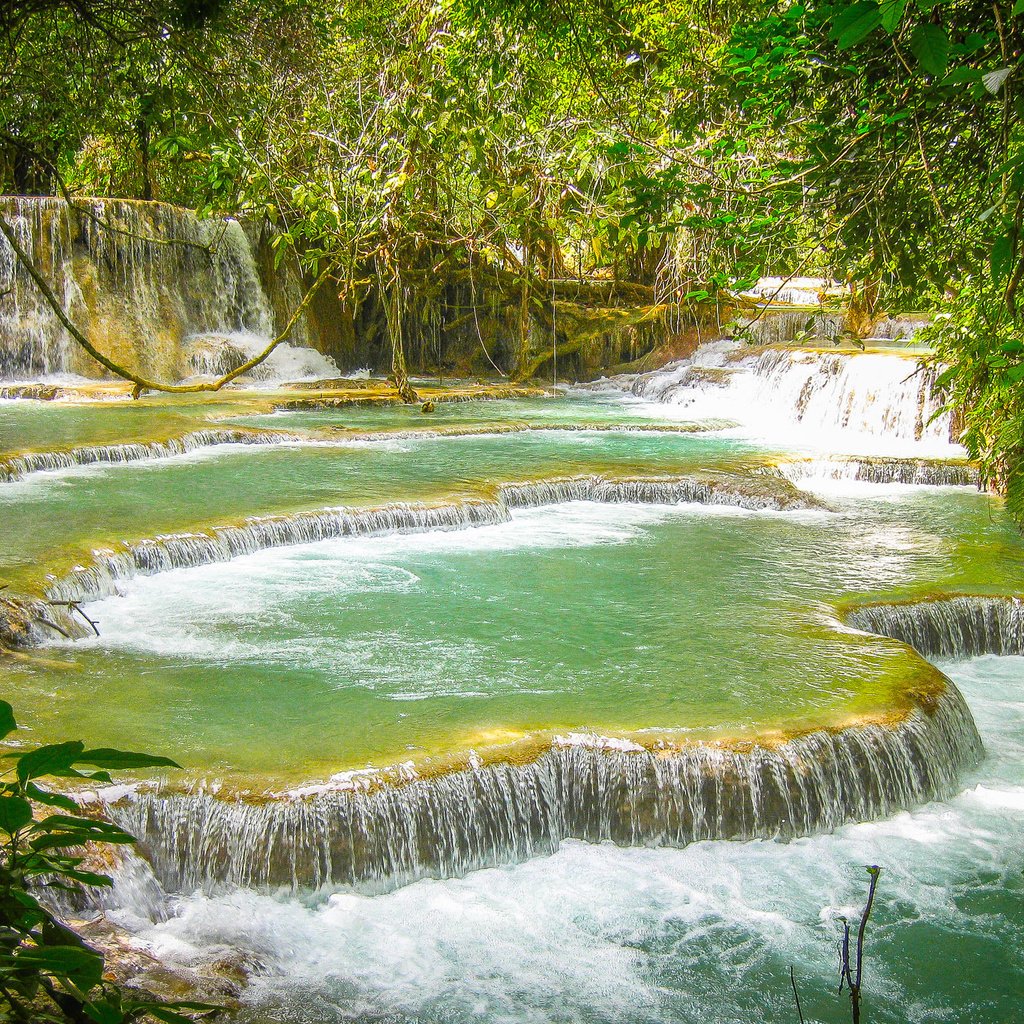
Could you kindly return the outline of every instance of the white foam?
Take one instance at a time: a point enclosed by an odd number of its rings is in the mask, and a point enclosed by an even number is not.
[[[833,352],[795,349],[779,350],[726,362],[726,355],[741,351],[737,341],[721,340],[699,349],[692,359],[679,361],[652,373],[619,378],[607,384],[633,393],[632,411],[655,418],[700,421],[735,421],[739,427],[719,431],[717,436],[749,439],[761,445],[780,446],[797,451],[950,458],[963,456],[963,448],[950,442],[950,413],[936,413],[940,404],[929,394],[922,398],[922,382],[915,362],[898,354]],[[694,366],[724,369],[728,378],[713,381],[692,373]]]
[[[230,332],[211,332],[186,339],[191,361],[199,377],[216,377],[224,374],[261,353],[270,342],[269,338],[252,332],[234,331]],[[308,347],[283,342],[278,344],[265,360],[247,373],[247,378],[259,382],[272,382],[312,380],[338,378],[341,373],[334,359]]]
[[[1024,721],[1024,658],[985,658],[951,668],[966,688],[991,754],[961,797],[889,819],[786,843],[704,842],[680,850],[619,848],[568,842],[554,856],[446,881],[422,881],[386,895],[368,896],[343,892],[305,902],[246,891],[183,898],[169,921],[133,920],[137,935],[171,963],[191,964],[226,954],[261,965],[243,999],[254,1011],[290,1021],[364,1020],[533,1021],[745,1021],[793,1018],[787,966],[794,964],[810,1020],[843,1019],[843,1003],[834,997],[835,949],[842,916],[857,919],[867,889],[866,864],[884,867],[869,935],[869,976],[865,988],[874,1021],[996,1020],[989,1003],[1021,984],[1020,961],[1004,960],[999,972],[972,981],[971,973],[931,971],[935,945],[914,946],[920,926],[953,936],[950,948],[978,960],[1016,934],[1012,899],[1000,901],[1005,880],[1024,870],[1024,822],[1018,797],[1024,790],[1024,765],[1019,738]],[[969,892],[988,901],[984,914],[970,914],[952,894]],[[1015,778],[1013,786],[988,781],[1002,776]]]

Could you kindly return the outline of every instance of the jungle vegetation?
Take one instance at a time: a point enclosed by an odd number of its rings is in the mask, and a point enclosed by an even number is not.
[[[762,274],[823,273],[849,283],[851,320],[911,309],[935,313],[930,339],[946,369],[941,379],[987,482],[1010,493],[1012,510],[1024,513],[1024,343],[1020,335],[1024,177],[1021,119],[1022,0],[789,0],[768,4],[749,0],[174,0],[12,0],[0,19],[0,190],[16,193],[155,198],[215,215],[245,216],[263,223],[280,260],[298,260],[309,283],[327,280],[350,310],[353,328],[389,337],[396,381],[405,382],[405,353],[425,324],[442,333],[467,328],[485,302],[500,302],[512,342],[494,364],[523,380],[579,347],[588,330],[564,327],[588,304],[629,306],[647,316],[728,307],[732,295]]]

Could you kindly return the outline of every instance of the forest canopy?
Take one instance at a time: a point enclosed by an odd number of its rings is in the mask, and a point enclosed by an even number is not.
[[[614,282],[654,303],[720,302],[762,275],[816,273],[846,282],[866,316],[914,309],[934,314],[929,336],[946,371],[940,379],[963,416],[966,442],[991,484],[1008,489],[1021,512],[1019,472],[1024,444],[1019,288],[1024,274],[1024,151],[1021,144],[1022,3],[912,0],[802,3],[470,0],[332,2],[328,0],[62,0],[14,0],[0,19],[0,177],[6,193],[153,199],[265,223],[280,259],[297,258],[311,278],[326,274],[354,304],[375,288],[393,335],[406,310],[448,282],[498,281],[520,313],[514,376],[535,372],[529,337],[565,280]]]

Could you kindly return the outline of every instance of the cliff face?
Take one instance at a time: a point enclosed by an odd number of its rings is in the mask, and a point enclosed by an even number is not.
[[[83,200],[74,209],[61,199],[11,196],[0,200],[0,210],[68,313],[95,346],[121,364],[163,379],[177,379],[189,373],[188,338],[205,333],[268,333],[274,328],[274,314],[262,285],[250,243],[236,221],[201,221],[189,212],[153,202]],[[60,372],[99,377],[101,368],[74,343],[4,239],[0,242],[0,376],[22,380]]]
[[[71,318],[97,348],[121,365],[156,379],[175,381],[194,374],[229,371],[287,323],[308,285],[293,255],[276,265],[268,226],[226,219],[200,220],[193,212],[155,202],[83,199],[72,205],[54,197],[0,197],[0,210]],[[406,357],[412,373],[488,375],[511,369],[518,346],[518,307],[499,271],[468,267],[466,273],[444,282],[421,272],[416,288],[404,287],[400,304]],[[533,302],[531,330],[537,373],[548,375],[553,336],[557,335],[560,377],[583,377],[604,367],[637,359],[678,334],[667,307],[654,305],[654,295],[633,296],[629,285],[541,282],[552,297]],[[288,339],[294,350],[262,373],[266,376],[330,375],[363,367],[387,371],[391,361],[390,333],[383,298],[373,286],[343,300],[329,286],[321,290]],[[54,373],[101,377],[102,369],[72,340],[5,239],[0,236],[0,380],[34,380]],[[337,365],[315,359],[314,352],[333,358]]]

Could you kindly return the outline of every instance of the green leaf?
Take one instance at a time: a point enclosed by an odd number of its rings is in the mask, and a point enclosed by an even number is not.
[[[882,27],[891,35],[895,31],[902,19],[908,0],[880,0],[879,7]]]
[[[834,21],[829,36],[837,41],[840,50],[850,48],[865,38],[877,27],[881,24],[881,11],[875,0],[862,0],[844,9]]]
[[[934,76],[941,76],[945,74],[949,60],[950,42],[945,30],[939,25],[928,23],[918,25],[912,33],[909,44],[911,50],[924,70]]]
[[[0,797],[0,830],[10,834],[14,833],[32,821],[33,815],[31,806],[28,801],[20,797],[10,796]]]
[[[98,768],[118,770],[152,767],[166,767],[181,768],[175,761],[165,757],[134,752],[117,750],[112,748],[98,748],[85,751],[77,758],[75,763],[91,765]]]
[[[153,1006],[148,1009],[149,1015],[166,1024],[194,1024],[190,1018],[166,1007],[159,1007]]]
[[[1010,15],[1014,17],[1018,16],[1022,13],[1024,13],[1024,0],[1017,0]]]
[[[86,947],[54,945],[50,946],[22,947],[13,959],[18,966],[55,975],[69,978],[79,987],[86,990],[100,983],[102,979],[103,960],[99,954]]]
[[[114,843],[134,842],[134,838],[115,825],[104,821],[87,818],[53,814],[36,823],[33,831],[42,838],[61,835],[68,835],[76,837],[84,837],[88,840]]]
[[[33,801],[48,806],[56,806],[74,813],[80,810],[78,804],[70,798],[62,794],[46,790],[30,782],[26,784],[25,791]]]
[[[61,872],[62,877],[75,881],[83,885],[94,887],[113,887],[113,879],[109,876],[94,872],[85,871],[70,869],[66,869]]]
[[[993,283],[997,285],[1009,273],[1013,258],[1013,246],[1011,238],[1007,235],[1002,235],[994,242],[990,257],[990,266]]]
[[[173,1003],[163,1004],[146,1004],[146,1010],[153,1017],[168,1024],[194,1024],[194,1015],[205,1017],[219,1012],[222,1008],[209,1004],[190,1002],[178,1001]],[[184,1010],[189,1012],[188,1016],[177,1011]]]
[[[43,746],[23,754],[9,755],[18,758],[17,774],[20,781],[25,782],[31,779],[68,770],[84,749],[84,744],[78,741]]]
[[[982,73],[979,69],[968,67],[958,67],[953,70],[943,77],[939,84],[946,85],[971,84],[982,81]]]
[[[83,1010],[87,1017],[99,1024],[124,1024],[126,1018],[119,998],[115,1000],[109,999],[95,1000],[84,1005]]]
[[[0,701],[0,739],[17,729],[17,726],[13,712],[12,706],[6,701]]]

